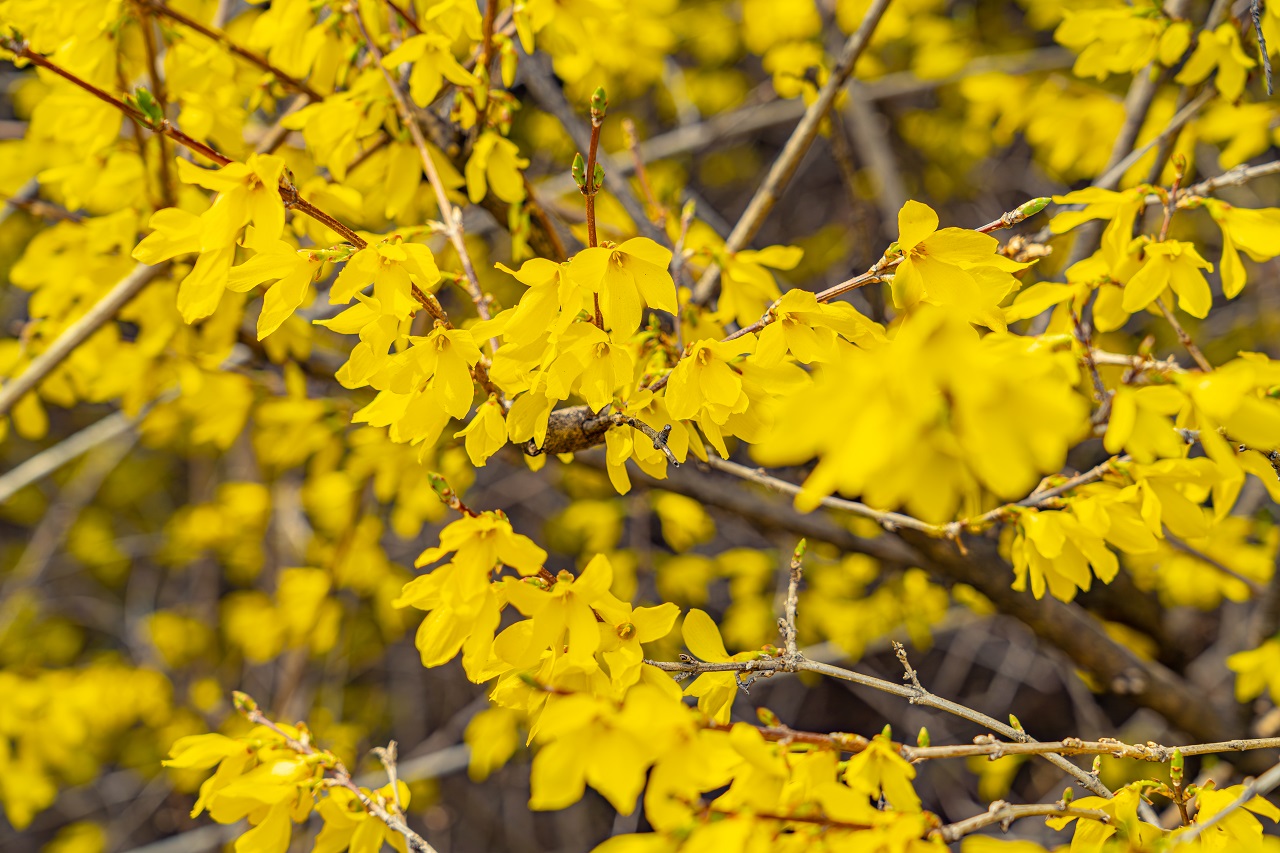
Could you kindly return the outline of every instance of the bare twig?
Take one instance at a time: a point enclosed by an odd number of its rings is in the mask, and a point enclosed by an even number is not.
[[[164,272],[168,264],[152,265],[138,264],[133,271],[114,286],[82,316],[67,327],[44,351],[34,358],[24,371],[0,388],[0,414],[7,413],[22,396],[31,391],[72,353],[82,343],[111,319],[149,283]]]
[[[430,153],[427,141],[411,107],[404,94],[389,70],[383,64],[383,54],[371,36],[358,5],[353,3],[347,7],[360,29],[374,62],[381,71],[391,92],[401,119],[408,129],[418,150],[424,171],[434,192],[446,235],[456,252],[465,274],[468,293],[483,321],[490,318],[488,300],[482,290],[465,244],[460,213],[448,200],[444,187]]]
[[[680,463],[667,443],[673,426],[669,424],[665,425],[661,431],[657,430],[641,420],[623,414],[615,413],[611,416],[612,423],[616,426],[628,426],[640,432],[652,441],[654,449],[660,450],[672,466],[679,467]]]
[[[1183,346],[1188,352],[1201,370],[1207,373],[1213,371],[1213,366],[1209,363],[1192,338],[1186,331],[1162,297],[1157,297],[1155,303],[1167,321],[1174,330]]]
[[[139,3],[157,15],[168,18],[224,46],[229,51],[272,75],[285,87],[306,95],[314,101],[323,100],[323,95],[304,82],[286,73],[271,63],[268,59],[235,43],[225,33],[208,27],[169,6],[160,0],[139,0]]]
[[[368,813],[405,838],[409,848],[417,853],[437,853],[428,842],[409,827],[400,816],[394,814],[368,796],[354,780],[343,764],[335,758],[325,769],[325,774],[332,784],[351,791]],[[321,756],[321,752],[309,744],[298,740],[290,735],[263,714],[252,700],[244,697],[238,699],[237,706],[250,722],[266,727],[282,738],[289,748],[301,755],[310,756]]]
[[[1172,839],[1172,846],[1178,846],[1194,840],[1207,829],[1217,824],[1236,811],[1244,806],[1255,797],[1268,793],[1280,784],[1280,763],[1247,784],[1237,798],[1204,822],[1193,825],[1187,832],[1179,834]]]
[[[789,566],[787,595],[784,606],[784,618],[779,622],[784,644],[784,660],[797,663],[801,657],[798,648],[797,613],[799,585],[802,577],[802,562],[806,549],[806,540],[801,539],[794,550]]]
[[[1272,67],[1262,26],[1260,4],[1259,0],[1250,0],[1250,13],[1259,47],[1259,52],[1264,71],[1265,82],[1268,96],[1274,95]]]
[[[689,659],[678,662],[669,662],[648,660],[644,662],[668,672],[698,674],[708,672],[731,672],[768,677],[776,673],[806,671],[849,682],[904,698],[910,703],[932,708],[952,714],[1019,742],[1034,742],[1034,738],[985,714],[933,694],[917,684],[908,686],[869,676],[847,669],[803,658],[790,662],[778,657],[765,657],[759,659],[718,663],[703,662]],[[1110,797],[1111,791],[1093,776],[1055,753],[1045,753],[1046,759],[1069,774],[1085,787],[1099,796]]]
[[[755,235],[787,186],[816,135],[823,119],[830,110],[840,90],[849,78],[859,57],[867,45],[891,0],[874,0],[858,28],[847,40],[837,62],[813,103],[807,110],[725,242],[724,252],[731,253],[744,249]],[[716,296],[719,275],[719,266],[711,265],[694,288],[692,299],[695,304],[706,305]]]
[[[968,834],[993,825],[999,825],[1006,830],[1012,822],[1020,818],[1035,817],[1071,816],[1108,823],[1112,817],[1102,810],[1073,807],[1065,803],[1013,805],[1001,800],[991,803],[988,812],[965,820],[943,826],[930,833],[948,843],[957,841]]]

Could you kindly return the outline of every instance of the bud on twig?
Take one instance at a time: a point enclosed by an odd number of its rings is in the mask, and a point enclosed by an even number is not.
[[[605,117],[607,109],[607,99],[605,91],[603,87],[598,87],[592,95],[590,103],[590,113],[593,126],[598,126]]]
[[[586,183],[585,172],[586,170],[585,161],[581,153],[576,153],[572,164],[571,171],[572,176],[575,183],[582,192],[586,193]]]

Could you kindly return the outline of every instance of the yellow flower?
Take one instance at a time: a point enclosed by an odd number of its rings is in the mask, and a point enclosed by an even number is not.
[[[731,657],[726,650],[719,629],[707,613],[698,609],[691,609],[686,616],[682,628],[682,635],[686,645],[696,658],[709,663],[720,663],[749,660],[760,657],[760,652],[743,652]],[[734,671],[701,673],[684,691],[685,695],[697,697],[699,710],[718,723],[727,723],[739,688],[738,675]]]
[[[525,190],[521,170],[529,165],[529,161],[520,157],[517,145],[494,131],[485,131],[476,142],[465,168],[465,174],[469,198],[473,204],[479,204],[490,190],[500,199],[510,204],[517,204],[525,199]]]
[[[673,418],[681,420],[694,418],[705,409],[717,423],[723,423],[730,414],[745,411],[749,403],[748,397],[743,388],[742,376],[729,365],[740,356],[754,352],[757,340],[754,335],[746,335],[731,341],[700,340],[696,342],[672,372],[666,390],[665,398],[668,410]]]
[[[412,284],[429,291],[440,281],[441,276],[430,248],[420,244],[400,242],[396,237],[370,245],[354,254],[336,278],[330,292],[330,305],[346,304],[369,283],[373,283],[373,295],[382,311],[400,319],[405,319],[421,307],[412,295]]]
[[[407,393],[419,389],[430,379],[430,388],[445,411],[454,418],[464,418],[470,409],[474,392],[474,387],[470,370],[482,357],[470,331],[458,329],[448,329],[438,324],[426,337],[409,336],[410,347],[394,358],[395,366],[391,372],[389,388],[397,393]]]
[[[765,308],[780,295],[774,276],[766,268],[785,270],[793,269],[803,256],[803,250],[797,247],[771,246],[761,250],[744,250],[726,256],[721,263],[722,286],[718,306],[718,315],[734,319],[740,326],[747,326],[759,319]]]
[[[425,108],[434,101],[445,79],[460,86],[480,86],[480,80],[456,61],[451,49],[451,41],[446,35],[436,33],[414,35],[403,42],[394,50],[384,56],[382,65],[391,70],[404,63],[413,63],[409,78],[409,92],[415,103]]]
[[[513,531],[510,521],[500,513],[487,512],[476,516],[467,516],[448,525],[440,534],[440,545],[423,551],[415,562],[417,568],[437,561],[450,551],[456,552],[452,562],[465,570],[487,575],[499,562],[512,567],[525,576],[537,574],[546,558],[546,552],[527,537]]]
[[[754,361],[762,367],[769,367],[778,363],[788,351],[802,364],[833,360],[838,354],[837,335],[865,347],[885,341],[884,327],[864,316],[848,303],[819,303],[814,293],[802,290],[791,290],[782,296],[774,311],[774,320],[758,333],[758,345]]]
[[[865,749],[851,758],[845,772],[845,780],[851,787],[872,797],[883,795],[896,812],[912,812],[920,810],[921,802],[910,781],[916,775],[913,767],[895,751],[890,741],[883,735],[876,735]]]
[[[1246,55],[1241,47],[1238,29],[1231,23],[1223,23],[1212,32],[1200,33],[1194,53],[1176,76],[1175,81],[1184,85],[1196,84],[1206,79],[1217,68],[1214,85],[1227,101],[1237,101],[1243,92],[1248,70],[1256,65],[1256,61]]]
[[[454,433],[454,437],[465,437],[465,448],[469,458],[475,467],[483,467],[489,458],[507,443],[507,430],[502,407],[494,396],[490,395],[489,399],[478,407],[476,413],[469,424],[463,429]]]
[[[1230,299],[1239,294],[1245,283],[1245,270],[1237,252],[1242,250],[1255,262],[1267,261],[1280,253],[1280,208],[1252,209],[1239,208],[1216,199],[1204,199],[1204,205],[1221,229],[1223,241],[1220,271],[1224,295]]]
[[[1238,701],[1247,702],[1259,696],[1264,692],[1268,692],[1274,702],[1280,703],[1280,640],[1274,637],[1265,641],[1256,649],[1234,653],[1226,659],[1226,666],[1237,674],[1235,694]]]
[[[226,288],[238,292],[246,292],[263,283],[277,281],[267,292],[257,324],[257,333],[259,341],[274,332],[298,307],[306,297],[312,283],[324,262],[313,253],[299,250],[283,240],[268,241],[256,228],[249,228],[244,245],[257,253],[246,262],[230,269]]]
[[[1125,311],[1132,313],[1148,306],[1164,293],[1166,288],[1172,288],[1178,298],[1178,305],[1190,315],[1199,318],[1206,317],[1212,303],[1212,294],[1201,269],[1212,271],[1213,265],[1201,257],[1192,243],[1177,241],[1149,243],[1144,249],[1147,261],[1129,280],[1124,288],[1122,306]]]
[[[529,644],[530,649],[553,649],[553,655],[558,656],[562,648],[573,666],[579,669],[595,668],[594,656],[601,643],[601,627],[591,606],[602,600],[607,600],[613,576],[612,566],[604,555],[596,555],[576,578],[563,571],[548,593],[528,583],[511,580],[506,585],[508,599],[512,605],[534,621]]]
[[[1003,314],[997,306],[1017,282],[1008,273],[1027,267],[996,253],[999,245],[995,238],[971,230],[956,228],[938,229],[939,220],[936,213],[926,205],[908,200],[899,213],[899,233],[898,246],[904,257],[895,272],[892,283],[893,301],[898,308],[909,308],[923,301],[954,307],[970,321],[999,330],[1005,329]]]
[[[196,184],[219,193],[212,207],[202,215],[203,227],[200,250],[204,251],[216,249],[232,244],[239,230],[248,222],[256,224],[262,240],[273,241],[280,238],[284,224],[284,208],[279,189],[279,182],[286,164],[281,157],[254,153],[243,163],[232,162],[216,170],[201,169],[186,159],[177,159],[179,177],[183,182]]]
[[[672,313],[678,309],[674,282],[668,271],[672,253],[652,240],[638,236],[620,244],[583,249],[569,263],[570,274],[582,287],[599,294],[601,311],[606,326],[616,335],[626,338],[639,328],[643,305]]]

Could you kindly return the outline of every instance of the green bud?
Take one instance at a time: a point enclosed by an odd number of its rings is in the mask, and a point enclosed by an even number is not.
[[[1065,807],[1066,806],[1070,805],[1074,798],[1074,789],[1068,786],[1064,791],[1061,801]]]
[[[1020,221],[1041,212],[1051,202],[1051,198],[1047,197],[1040,197],[1031,200],[1018,207],[1015,213]]]
[[[603,87],[598,87],[592,95],[590,103],[591,114],[593,119],[601,119],[606,115],[607,103],[607,99],[605,91]]]
[[[1175,749],[1172,755],[1170,765],[1170,776],[1172,783],[1176,786],[1181,786],[1184,776],[1184,758],[1180,750]]]
[[[1022,725],[1018,719],[1014,714],[1010,713],[1009,716],[1010,724],[1018,733],[1024,733],[1025,731]]]
[[[150,92],[144,87],[139,87],[135,94],[135,102],[138,108],[143,114],[151,126],[158,126],[164,119],[163,110],[158,102]]]
[[[800,539],[795,548],[793,554],[793,562],[799,562],[805,557],[807,550],[807,540],[803,538]]]
[[[572,164],[571,171],[573,179],[580,190],[585,190],[585,161],[581,153],[576,153]]]
[[[764,706],[757,709],[757,716],[762,725],[770,727],[780,727],[781,723],[780,718],[772,711]]]
[[[594,188],[598,190],[603,187],[605,173],[602,165],[598,163],[595,164],[594,181]]]
[[[888,740],[892,740],[892,730],[890,724],[886,724],[883,728],[881,734],[884,739]]]
[[[233,691],[232,695],[234,708],[239,712],[247,714],[258,710],[258,706],[255,700],[246,693],[239,691]]]
[[[1093,776],[1097,777],[1101,773],[1102,755],[1098,755],[1094,757],[1092,765],[1091,772]]]
[[[917,746],[921,748],[928,748],[931,744],[931,739],[927,728],[922,726],[917,737]]]

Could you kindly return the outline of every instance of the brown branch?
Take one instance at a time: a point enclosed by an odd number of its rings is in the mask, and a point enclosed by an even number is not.
[[[132,272],[112,287],[102,298],[71,324],[41,353],[33,359],[23,372],[0,387],[0,415],[6,413],[27,393],[31,391],[72,353],[82,343],[111,319],[149,283],[168,269],[168,263],[154,266],[138,264]]]
[[[164,79],[160,73],[157,60],[157,50],[153,20],[150,14],[140,15],[139,25],[142,32],[147,62],[148,77],[151,84],[151,93],[160,109],[161,115],[167,117],[168,113],[168,102]],[[170,207],[174,205],[177,195],[175,177],[169,161],[170,153],[166,138],[162,135],[157,137],[159,152],[158,160],[159,176],[163,206]]]
[[[14,54],[15,58],[27,61],[49,71],[115,107],[133,121],[154,132],[163,134],[196,153],[220,165],[227,165],[231,160],[212,148],[180,131],[166,119],[154,125],[139,109],[68,71],[40,54],[31,51],[26,44],[12,37],[0,37],[0,47]]]
[[[464,271],[468,293],[482,321],[490,319],[488,300],[482,290],[465,244],[460,213],[448,200],[445,189],[429,151],[427,140],[403,92],[397,84],[390,71],[383,64],[383,54],[372,38],[358,6],[351,3],[347,8],[356,21],[375,63],[382,73],[391,92],[401,119],[409,130],[420,155],[423,169],[434,192],[447,238],[453,246]],[[498,398],[505,404],[505,398],[498,392]]]
[[[840,90],[849,78],[860,55],[866,47],[891,0],[874,0],[858,28],[847,40],[837,62],[813,103],[806,112],[726,240],[724,250],[727,255],[741,250],[749,244],[786,188],[817,134],[823,119],[831,109]],[[706,305],[716,296],[719,276],[719,266],[711,265],[694,288],[692,299],[696,305]]]
[[[777,673],[811,672],[873,689],[906,699],[910,704],[933,708],[956,716],[1020,742],[1033,742],[1034,738],[994,718],[968,707],[937,696],[915,683],[909,686],[899,684],[828,664],[806,659],[798,655],[791,661],[784,657],[764,657],[748,661],[702,662],[687,656],[682,661],[672,662],[645,660],[648,664],[666,672],[696,674],[712,672],[730,672],[767,678]],[[1111,793],[1107,787],[1086,772],[1055,753],[1044,753],[1046,759],[1075,778],[1079,783],[1100,796],[1110,797]]]
[[[1213,367],[1207,360],[1194,341],[1177,319],[1162,297],[1157,297],[1155,303],[1167,321],[1174,330],[1183,346],[1188,352],[1201,370],[1207,373],[1212,372]]]
[[[356,783],[341,761],[327,753],[323,753],[312,746],[289,735],[277,724],[265,716],[251,699],[243,694],[237,694],[237,707],[250,722],[267,728],[283,739],[286,745],[296,753],[310,757],[324,757],[324,774],[330,784],[347,789],[353,793],[367,812],[404,837],[410,849],[418,853],[436,853],[435,849],[423,838],[406,825],[403,819],[374,801]]]
[[[980,536],[966,541],[968,555],[961,555],[951,544],[908,530],[867,538],[858,536],[821,512],[805,514],[749,490],[731,487],[728,483],[684,465],[659,481],[637,471],[631,474],[636,486],[675,491],[741,517],[761,530],[782,532],[828,543],[845,552],[867,554],[892,565],[918,567],[947,582],[968,584],[978,590],[1000,611],[1027,625],[1041,641],[1062,651],[1077,666],[1098,678],[1102,686],[1153,710],[1195,740],[1205,742],[1230,741],[1236,736],[1229,712],[1216,710],[1204,694],[1193,690],[1181,677],[1157,662],[1143,660],[1107,635],[1101,622],[1080,607],[1047,597],[1039,600],[1011,588],[1012,568],[999,554],[996,543]],[[1146,598],[1134,592],[1119,602],[1126,614],[1161,646],[1176,647],[1176,640],[1164,633],[1158,620],[1144,619],[1141,607]],[[603,461],[588,454],[580,458],[588,464],[603,466]],[[1256,769],[1259,762],[1250,759],[1241,763]],[[908,689],[893,685],[893,693]]]
[[[971,818],[944,826],[930,833],[948,843],[957,841],[968,834],[993,825],[998,825],[1007,830],[1010,824],[1017,819],[1029,817],[1073,816],[1078,818],[1095,820],[1105,824],[1111,820],[1111,816],[1102,810],[1073,807],[1065,803],[1013,805],[1001,800],[991,803],[988,812]]]
[[[168,18],[224,46],[229,51],[275,77],[285,87],[306,95],[314,101],[322,100],[324,96],[304,82],[286,73],[274,65],[266,58],[235,43],[225,33],[211,28],[170,7],[161,0],[136,0],[141,7],[148,9],[157,15]]]
[[[416,18],[393,0],[384,0],[387,6],[393,11],[412,29],[418,34],[422,34],[423,30],[416,20]]]
[[[625,144],[631,154],[635,172],[640,185],[642,194],[649,210],[650,221],[658,228],[664,228],[667,215],[665,208],[658,202],[651,187],[643,158],[641,154],[635,125],[633,119],[625,118],[621,124],[624,136]]]

